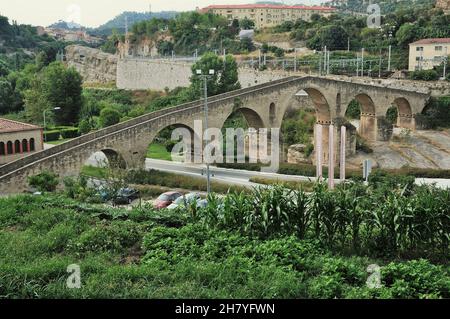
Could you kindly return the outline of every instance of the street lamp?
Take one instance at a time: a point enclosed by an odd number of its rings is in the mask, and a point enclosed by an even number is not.
[[[202,70],[197,68],[196,72],[197,76],[198,76],[203,79],[204,87],[204,104],[205,126],[205,132],[208,128],[208,99],[207,84],[207,80],[213,76],[215,75],[215,70],[211,69],[209,70],[208,74],[203,74]],[[210,170],[210,165],[208,161],[206,163],[207,185],[207,192],[209,195],[211,191]]]
[[[44,128],[44,142],[46,142],[46,130],[45,132],[46,128],[46,112],[50,110],[46,109],[43,112]],[[59,110],[62,108],[60,107],[57,107],[53,108],[54,111]]]

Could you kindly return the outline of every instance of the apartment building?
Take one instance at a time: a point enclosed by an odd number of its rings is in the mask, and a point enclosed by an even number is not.
[[[442,63],[444,59],[450,55],[450,38],[430,38],[426,39],[422,39],[418,41],[409,44],[410,49],[409,54],[409,71],[422,70],[426,70],[433,69],[434,66],[438,66]]]
[[[225,17],[230,21],[235,19],[242,20],[246,18],[251,20],[254,22],[257,29],[279,25],[286,21],[295,21],[299,19],[309,21],[314,13],[324,16],[328,16],[336,11],[334,8],[321,6],[294,6],[280,5],[258,4],[249,4],[247,5],[211,5],[200,10],[201,12],[217,14]]]

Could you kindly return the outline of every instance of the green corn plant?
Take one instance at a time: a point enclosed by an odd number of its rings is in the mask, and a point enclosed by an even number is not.
[[[302,188],[298,188],[300,189],[290,192],[288,195],[291,200],[290,205],[287,205],[288,215],[291,216],[290,220],[299,239],[303,239],[306,237],[309,226],[310,228],[311,216],[311,212],[308,208],[310,201],[309,196],[304,192]]]

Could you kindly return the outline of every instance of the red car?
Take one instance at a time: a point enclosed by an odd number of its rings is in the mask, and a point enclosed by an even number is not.
[[[153,203],[155,209],[161,209],[166,208],[170,205],[178,198],[183,195],[184,194],[182,194],[178,192],[167,192],[163,194],[162,194],[155,200],[154,205]]]

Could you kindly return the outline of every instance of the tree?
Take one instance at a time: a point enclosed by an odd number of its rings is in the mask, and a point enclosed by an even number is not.
[[[3,77],[8,75],[10,71],[10,70],[6,62],[2,60],[0,60],[0,77]]]
[[[410,43],[414,42],[418,37],[417,32],[417,28],[414,24],[408,23],[401,26],[395,35],[399,45],[404,48],[408,47]]]
[[[173,42],[169,41],[161,40],[157,42],[157,49],[159,54],[164,56],[165,55],[171,55],[172,51],[174,50],[174,46]]]
[[[112,108],[106,107],[100,112],[99,123],[100,126],[104,128],[109,126],[114,125],[120,122],[121,115],[120,112]]]
[[[44,69],[42,82],[43,92],[48,103],[52,109],[58,107],[62,108],[59,111],[55,112],[55,118],[56,124],[64,125],[77,123],[82,105],[82,79],[80,74],[73,68],[67,68],[62,64],[58,62],[54,62]]]
[[[20,110],[23,104],[22,99],[19,93],[15,91],[10,81],[4,78],[0,78],[0,114],[4,114],[12,112],[16,112]]]
[[[255,50],[255,47],[253,42],[251,38],[249,37],[245,37],[240,40],[240,49],[245,52],[251,52]]]
[[[58,111],[53,112],[49,112],[48,116],[54,119],[55,123],[59,125],[69,125],[77,123],[82,105],[82,79],[78,72],[72,68],[66,68],[62,63],[55,62],[44,68],[39,73],[32,75],[27,75],[24,95],[25,95],[25,109],[29,118],[35,122],[42,122],[42,120],[44,110],[52,110],[59,107]]]
[[[210,77],[207,82],[208,88],[208,95],[212,96],[234,90],[239,89],[240,85],[238,79],[238,69],[237,64],[232,55],[226,55],[225,61],[220,57],[213,53],[205,53],[200,60],[193,65],[192,69],[193,75],[191,78],[191,89],[197,98],[202,96],[203,81],[196,73],[197,70],[202,70],[202,74],[208,74],[210,69],[214,70],[215,74]]]
[[[244,30],[254,29],[255,27],[255,22],[247,18],[243,18],[239,23],[240,28]]]
[[[348,34],[343,27],[335,25],[329,25],[319,29],[319,31],[314,37],[307,41],[307,45],[312,49],[319,50],[326,45],[328,50],[338,50],[343,49],[347,47]]]

